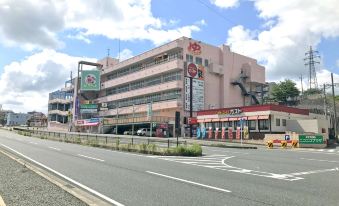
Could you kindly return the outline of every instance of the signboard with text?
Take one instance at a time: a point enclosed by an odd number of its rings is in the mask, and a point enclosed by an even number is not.
[[[299,144],[322,144],[324,143],[323,136],[321,135],[299,135]]]

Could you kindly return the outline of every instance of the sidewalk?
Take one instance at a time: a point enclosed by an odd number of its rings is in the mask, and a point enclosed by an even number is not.
[[[259,146],[264,146],[265,144],[263,140],[243,140],[242,145],[240,140],[232,140],[232,142],[231,142],[228,140],[216,139],[218,140],[212,139],[208,139],[184,138],[180,137],[179,139],[185,141],[187,141],[187,143],[191,144],[195,143],[200,144],[204,146],[221,146],[231,148],[235,148],[252,149],[256,149],[258,145]]]
[[[5,155],[0,151],[0,206],[3,206],[1,202],[1,195],[4,202],[7,206],[19,206],[23,205],[28,206],[43,205],[50,206],[48,205],[63,206],[83,206],[87,205],[75,197],[54,184],[45,179],[34,172]]]

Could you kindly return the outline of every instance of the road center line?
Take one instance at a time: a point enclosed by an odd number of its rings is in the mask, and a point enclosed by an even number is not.
[[[55,174],[78,186],[84,189],[93,194],[98,196],[103,199],[117,206],[124,206],[124,205],[102,194],[80,183],[58,172],[39,162],[34,160],[31,158],[9,147],[3,144],[0,144],[4,147],[19,155],[32,162],[38,165]]]
[[[61,149],[53,147],[49,147],[49,148],[54,150],[61,151]]]
[[[327,162],[335,163],[339,163],[339,161],[324,160],[318,159],[311,159],[305,158],[301,158],[299,159],[314,161]]]
[[[212,186],[199,183],[187,180],[174,177],[158,173],[150,171],[146,171],[147,173],[163,177],[170,179],[172,179],[178,181],[187,183],[200,186],[219,191],[229,193],[232,191],[228,190],[227,190],[220,188]]]
[[[90,159],[96,160],[99,161],[104,162],[105,160],[100,159],[96,158],[83,155],[79,154],[77,155],[83,157]]]

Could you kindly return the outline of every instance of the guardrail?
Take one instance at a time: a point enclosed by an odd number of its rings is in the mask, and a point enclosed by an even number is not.
[[[118,144],[132,144],[130,145],[139,144],[148,144],[146,145],[154,144],[160,147],[165,148],[176,147],[180,145],[187,145],[187,141],[164,138],[160,139],[155,137],[153,138],[148,137],[148,138],[136,136],[137,137],[129,137],[116,135],[102,134],[81,133],[73,132],[62,132],[50,131],[35,129],[14,127],[13,130],[24,135],[29,136],[33,136],[38,137],[44,139],[49,139],[64,142],[74,143],[81,144],[103,147],[114,147]]]

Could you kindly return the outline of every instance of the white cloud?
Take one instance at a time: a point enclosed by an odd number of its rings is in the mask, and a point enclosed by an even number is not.
[[[47,113],[48,93],[63,87],[65,80],[69,79],[71,70],[76,75],[77,64],[79,60],[96,61],[95,59],[84,58],[80,57],[74,57],[48,49],[42,51],[26,58],[19,62],[14,62],[4,67],[4,71],[0,77],[0,104],[4,104],[7,109],[12,109],[17,112],[25,112],[35,110]]]
[[[228,32],[228,37],[226,43],[231,45],[232,50],[252,57],[258,59],[258,61],[266,66],[267,76],[269,81],[280,80],[284,78],[291,78],[297,80],[301,74],[307,77],[308,70],[304,65],[305,53],[311,44],[315,48],[324,38],[339,37],[339,22],[337,21],[339,14],[336,0],[326,0],[322,1],[312,0],[307,1],[301,0],[287,0],[277,3],[277,0],[253,0],[255,7],[259,12],[259,16],[264,21],[262,26],[265,29],[261,31],[247,29],[240,25],[231,28]],[[321,75],[325,68],[317,68],[318,74]]]
[[[210,0],[211,3],[221,8],[225,9],[229,8],[236,7],[239,5],[239,0]]]
[[[157,45],[180,37],[184,35],[190,37],[192,32],[199,31],[199,26],[203,26],[200,22],[182,26],[174,25],[179,20],[162,20],[154,16],[151,11],[151,0],[126,0],[122,1],[114,0],[110,1],[106,0],[85,1],[81,0],[74,0],[70,1],[66,0],[51,1],[27,0],[20,0],[16,1],[8,0],[2,0],[0,4],[0,40],[4,45],[11,46],[20,46],[25,49],[46,48],[58,48],[63,46],[58,38],[58,34],[62,32],[73,32],[68,37],[82,40],[89,44],[91,36],[104,36],[111,39],[132,40],[149,40]]]
[[[339,58],[336,62],[336,65],[339,69]]]
[[[133,52],[131,50],[127,49],[123,49],[120,53],[121,54],[118,54],[116,58],[119,59],[121,60],[119,61],[122,61],[130,58],[133,57]]]

